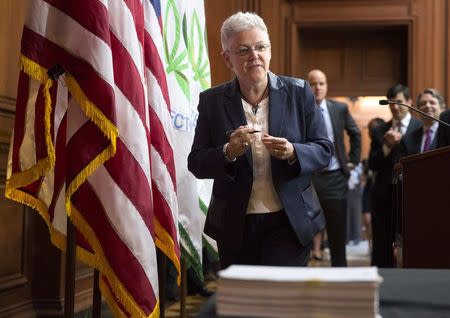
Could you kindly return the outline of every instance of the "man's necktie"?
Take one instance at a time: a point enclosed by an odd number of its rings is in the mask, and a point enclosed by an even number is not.
[[[423,148],[423,152],[430,150],[431,142],[431,129],[428,128],[425,132],[425,134],[426,134]]]
[[[397,121],[395,128],[396,131],[400,133],[402,133],[402,125],[401,121]]]

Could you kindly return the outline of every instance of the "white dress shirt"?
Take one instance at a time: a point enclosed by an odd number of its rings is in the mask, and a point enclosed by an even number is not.
[[[247,214],[266,213],[279,211],[283,208],[277,193],[273,185],[271,167],[271,157],[269,152],[262,142],[261,138],[264,133],[268,133],[269,101],[268,97],[260,101],[256,114],[253,113],[251,104],[242,99],[243,106],[248,125],[256,130],[262,131],[256,134],[255,138],[251,144],[253,171],[253,182],[252,189],[247,210]]]
[[[325,98],[324,100],[323,98],[319,106],[321,110],[325,122],[327,133],[328,139],[334,143],[335,139],[333,129],[331,118],[328,109]],[[332,158],[327,168],[327,170],[335,170],[340,169],[340,165],[335,154],[333,154]]]
[[[392,129],[399,132],[403,135],[407,132],[407,128],[411,120],[412,115],[408,112],[402,120],[398,121],[399,120],[392,119],[391,128]],[[386,157],[390,154],[391,150],[386,144],[383,144],[382,148],[384,156]]]
[[[426,137],[426,130],[429,129],[430,129],[430,133],[431,141],[430,146],[434,139],[438,128],[439,124],[438,122],[435,122],[428,128],[423,127],[423,131],[421,143],[421,152],[425,151],[424,150],[425,143]]]
[[[410,113],[408,112],[402,120],[398,121],[394,119],[392,120],[392,124],[391,128],[398,131],[398,128],[396,127],[400,126],[400,130],[399,132],[403,135],[405,134],[408,126],[412,117]]]

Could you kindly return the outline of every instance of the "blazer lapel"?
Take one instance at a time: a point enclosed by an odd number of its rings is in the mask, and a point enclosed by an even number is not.
[[[247,125],[247,122],[243,108],[240,91],[236,77],[232,82],[231,80],[229,87],[225,92],[226,99],[225,100],[225,111],[229,119],[232,124],[233,129],[237,129],[238,127]],[[252,166],[252,158],[251,151],[250,149],[246,151],[245,155],[251,168]]]
[[[282,89],[283,85],[281,81],[273,74],[270,71],[268,75],[269,81],[269,134],[277,137],[282,136],[282,129],[284,122],[286,109],[287,107],[286,103],[287,97],[286,90]]]
[[[416,131],[418,132],[413,134],[415,135],[412,135],[413,139],[412,148],[412,154],[417,154],[421,152],[422,131],[421,129]]]
[[[407,127],[405,134],[407,134],[411,132],[416,128],[418,127],[415,125],[414,118],[411,118],[411,119]]]
[[[431,144],[430,149],[431,150],[433,150],[437,148],[437,131],[434,135],[434,137]]]
[[[331,123],[333,131],[333,134],[336,140],[342,137],[338,134],[337,127],[335,127],[337,122],[339,122],[339,117],[337,112],[336,111],[336,110],[328,100],[326,100],[327,109],[330,116]]]
[[[230,82],[228,89],[225,92],[226,99],[225,100],[225,111],[229,119],[232,124],[233,129],[237,129],[240,126],[246,125],[247,123],[242,104],[240,91],[239,90],[237,79],[236,78]]]

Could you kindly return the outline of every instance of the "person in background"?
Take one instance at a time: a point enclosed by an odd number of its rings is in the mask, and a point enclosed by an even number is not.
[[[446,146],[450,146],[450,127],[448,127],[440,123],[438,128],[437,135],[437,148],[446,147]],[[450,109],[447,109],[441,113],[440,118],[443,121],[450,124]]]
[[[361,201],[362,203],[362,226],[363,238],[368,241],[369,247],[369,251],[371,251],[372,245],[371,215],[371,192],[373,184],[373,174],[368,167],[368,162],[366,158],[362,162],[363,167],[362,182],[362,188],[363,188]]]
[[[323,261],[323,249],[324,247],[322,243],[323,243],[323,231],[321,231],[314,236],[312,249],[311,252],[310,258],[315,261]],[[317,193],[313,185],[313,192],[315,200],[318,202],[318,206],[320,207],[321,213],[323,213]]]
[[[331,257],[331,265],[335,267],[343,267],[347,266],[346,254],[346,244],[347,232],[346,228],[347,220],[347,200],[346,196],[348,189],[348,179],[350,175],[350,170],[354,168],[360,161],[361,146],[361,136],[360,131],[349,111],[347,105],[336,101],[326,99],[328,85],[325,73],[320,70],[313,70],[308,73],[308,80],[313,89],[317,107],[321,112],[325,121],[327,137],[334,143],[334,154],[329,165],[326,168],[319,171],[313,176],[313,182],[325,216],[326,222],[326,228]],[[348,134],[350,141],[350,147],[348,155],[346,153],[344,142],[344,131]]]
[[[365,236],[369,243],[369,248],[371,252],[372,246],[372,228],[371,221],[372,201],[373,191],[374,175],[373,171],[369,169],[368,160],[364,159],[362,162],[363,168],[363,183],[362,206],[362,214],[363,232]],[[370,120],[368,124],[368,131],[370,140],[372,140],[375,129],[380,125],[386,122],[381,118],[377,117]]]
[[[361,218],[362,210],[362,178],[363,168],[360,162],[355,168],[350,171],[350,176],[348,182],[347,205],[347,244],[352,245],[358,245],[361,240],[362,232]]]
[[[421,116],[422,122],[422,127],[419,127],[407,134],[402,138],[400,143],[399,158],[432,150],[437,148],[437,132],[439,124],[438,122],[425,116]],[[432,88],[427,88],[417,96],[417,108],[429,115],[435,118],[439,118],[440,115],[445,108],[445,103],[443,98],[438,91]]]
[[[241,264],[287,266],[306,266],[309,258],[313,236],[324,228],[324,218],[313,196],[310,176],[328,165],[333,152],[332,142],[328,139],[324,122],[319,109],[315,106],[313,93],[308,83],[300,79],[276,75],[269,71],[271,56],[271,45],[267,28],[263,20],[257,14],[239,12],[226,19],[221,28],[222,53],[225,63],[237,76],[231,81],[200,93],[198,109],[199,114],[191,151],[188,157],[188,169],[198,178],[213,178],[214,182],[204,232],[217,241],[221,267],[225,268],[232,264]]]
[[[391,103],[389,106],[392,116],[390,121],[380,125],[375,129],[371,140],[371,144],[369,156],[369,168],[376,174],[373,189],[371,218],[372,222],[372,236],[373,240],[372,257],[371,263],[375,266],[382,267],[393,267],[394,263],[393,250],[392,245],[394,241],[394,220],[392,195],[393,193],[393,179],[394,165],[398,157],[399,145],[403,135],[420,127],[422,123],[417,119],[413,118],[409,112],[408,108],[399,104]],[[388,89],[387,94],[387,99],[408,105],[412,104],[408,87],[398,84]]]

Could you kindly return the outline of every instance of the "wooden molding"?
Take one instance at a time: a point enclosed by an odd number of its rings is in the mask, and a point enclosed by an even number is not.
[[[29,283],[29,281],[26,276],[20,273],[16,273],[14,274],[8,275],[4,275],[0,277],[0,293],[16,288],[23,286]]]
[[[448,98],[450,98],[450,58],[449,60],[450,52],[450,30],[449,32],[450,24],[450,20],[449,22],[450,14],[450,6],[449,1],[445,2],[446,9],[445,30],[445,44],[446,42],[444,54],[447,58],[445,62],[445,68],[444,68],[446,76],[445,79],[445,88],[441,93]],[[448,100],[447,103],[449,102]]]
[[[34,312],[33,304],[30,299],[21,299],[20,301],[12,302],[7,305],[3,306],[0,306],[0,317],[19,318],[32,318],[36,317],[35,310]]]
[[[369,1],[365,0],[353,1],[319,1],[299,1],[293,2],[294,19],[304,24],[318,24],[323,25],[329,23],[334,24],[338,23],[353,24],[369,23],[371,24],[379,22],[384,24],[411,19],[411,1]]]
[[[286,42],[291,42],[291,46],[286,44],[287,56],[284,69],[288,75],[300,76],[296,64],[305,59],[302,48],[295,48],[298,40],[298,30],[314,27],[329,28],[348,26],[356,29],[362,27],[391,26],[403,26],[407,30],[405,47],[406,53],[406,65],[404,72],[406,76],[405,84],[409,85],[413,96],[426,87],[432,87],[438,89],[446,99],[450,97],[450,70],[449,53],[450,37],[449,24],[450,10],[448,0],[391,0],[387,1],[363,0],[322,1],[298,0],[289,2],[292,14],[287,20],[285,33]],[[388,87],[390,83],[386,83],[384,90]]]
[[[33,299],[33,305],[35,313],[37,317],[62,317],[64,310],[64,306],[63,299],[51,299],[40,298],[36,299]]]
[[[16,99],[6,96],[0,96],[0,112],[2,112],[15,113],[16,103]]]

